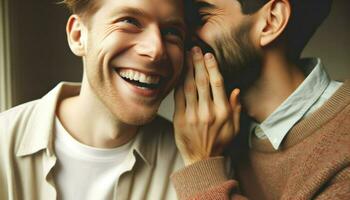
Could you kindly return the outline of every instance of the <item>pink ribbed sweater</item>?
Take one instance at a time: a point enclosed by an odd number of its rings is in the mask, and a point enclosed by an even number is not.
[[[224,171],[223,158],[216,158],[202,161],[183,169],[172,176],[172,180],[178,193],[179,199],[244,199],[271,200],[280,199],[284,200],[291,199],[304,199],[331,200],[335,199],[350,200],[350,81],[346,81],[323,106],[312,114],[295,125],[287,135],[279,151],[275,151],[269,141],[252,138],[252,147],[243,158],[236,163],[235,174],[235,180],[227,180]]]

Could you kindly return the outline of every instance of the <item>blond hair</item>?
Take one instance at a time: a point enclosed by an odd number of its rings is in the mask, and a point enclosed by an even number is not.
[[[96,8],[97,6],[95,1],[93,0],[64,0],[60,3],[67,5],[66,6],[71,12],[71,13],[75,14],[84,15],[93,11],[97,9]]]

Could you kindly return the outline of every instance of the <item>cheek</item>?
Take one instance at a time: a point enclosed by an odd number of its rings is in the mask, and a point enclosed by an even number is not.
[[[99,48],[107,52],[113,52],[113,54],[119,53],[129,46],[131,45],[129,44],[133,41],[133,37],[129,34],[121,33],[117,32],[113,32],[110,34],[101,41],[98,45],[102,46]]]
[[[215,24],[211,23],[207,22],[209,23],[206,23],[201,27],[197,30],[197,34],[199,38],[210,46],[211,46],[211,48],[214,43],[216,37],[217,39],[217,35],[220,35],[220,32],[214,30],[221,30],[222,28],[216,26]]]
[[[133,34],[129,34],[123,31],[123,30],[120,26],[112,25],[110,26],[104,27],[100,29],[96,29],[92,31],[92,37],[91,41],[94,43],[95,49],[99,52],[96,52],[100,55],[104,55],[110,53],[116,54],[122,51],[129,46],[129,45],[133,40]]]
[[[113,34],[118,33],[122,33],[124,29],[122,28],[124,27],[117,25],[114,24],[100,28],[101,31],[96,30],[97,33],[101,33],[99,35],[102,41],[106,38]]]

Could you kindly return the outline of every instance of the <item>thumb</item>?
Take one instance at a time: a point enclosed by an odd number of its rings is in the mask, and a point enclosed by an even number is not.
[[[242,107],[239,101],[239,99],[240,89],[237,88],[233,90],[230,95],[230,104],[232,111],[232,117],[234,128],[234,129],[236,135],[239,131],[240,127],[240,119],[241,107]]]

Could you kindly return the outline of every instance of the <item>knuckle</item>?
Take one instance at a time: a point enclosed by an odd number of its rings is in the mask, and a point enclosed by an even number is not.
[[[205,87],[209,85],[209,81],[207,76],[206,75],[202,75],[204,76],[196,77],[196,84],[200,87]]]
[[[185,93],[193,93],[197,90],[196,89],[195,85],[191,83],[187,83],[184,88]]]
[[[192,59],[193,59],[193,63],[196,64],[202,64],[203,61],[203,57],[199,54],[195,54]]]
[[[228,109],[223,109],[223,110],[219,112],[218,117],[219,115],[218,119],[219,117],[220,121],[226,121],[231,115],[232,113],[233,112]]]
[[[213,60],[209,60],[211,61],[207,61],[207,65],[206,65],[208,70],[214,70],[218,67],[217,66]]]
[[[196,125],[198,123],[198,119],[197,119],[196,115],[192,114],[188,114],[187,117],[187,123],[192,126]]]
[[[222,77],[220,77],[222,76],[218,77],[214,79],[213,79],[211,84],[213,85],[211,86],[218,87],[223,87],[224,85],[224,81]]]
[[[201,123],[208,125],[210,125],[214,123],[215,121],[215,116],[213,115],[209,112],[204,112],[206,113],[202,113],[200,116],[200,119]]]

